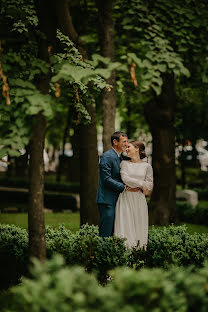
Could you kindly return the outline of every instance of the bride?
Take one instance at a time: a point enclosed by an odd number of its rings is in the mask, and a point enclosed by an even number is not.
[[[146,157],[144,144],[138,141],[131,141],[128,145],[127,150],[127,154],[130,160],[121,162],[121,169],[120,171],[122,180],[127,187],[119,196],[116,206],[115,222],[114,229],[114,235],[120,237],[126,238],[126,245],[129,247],[136,247],[139,240],[139,248],[143,247],[146,248],[148,237],[148,209],[145,195],[149,195],[153,188],[153,171],[151,165],[148,163],[141,160]],[[138,192],[129,192],[128,187],[134,188],[136,187],[140,188]]]

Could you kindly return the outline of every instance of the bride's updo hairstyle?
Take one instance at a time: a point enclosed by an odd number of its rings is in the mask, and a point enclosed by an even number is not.
[[[147,157],[145,151],[145,146],[142,142],[138,141],[132,141],[128,143],[132,144],[135,148],[139,149],[140,159],[143,159]]]

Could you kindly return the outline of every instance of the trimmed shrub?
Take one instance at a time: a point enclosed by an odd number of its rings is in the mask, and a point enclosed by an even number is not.
[[[202,266],[204,261],[208,256],[208,235],[195,233],[191,235],[187,231],[186,225],[180,226],[169,225],[171,226],[157,228],[155,227],[150,231],[147,248],[145,257],[146,265],[150,267],[162,267],[166,268],[170,265],[185,266],[191,265],[198,266]]]
[[[97,276],[100,282],[104,283],[108,275],[108,271],[117,266],[126,265],[129,253],[124,244],[124,240],[119,238],[113,237],[107,238],[104,240],[98,236],[98,228],[94,226],[90,226],[86,224],[75,234],[73,234],[62,225],[58,229],[54,229],[48,226],[46,228],[46,239],[47,257],[50,258],[56,253],[62,254],[67,264],[74,265],[83,265],[88,272],[94,272]],[[27,259],[27,250],[28,242],[26,238],[27,236],[27,232],[13,225],[4,225],[0,224],[0,251],[3,245],[2,250],[1,257],[6,257],[7,254],[6,249],[18,263],[25,263],[25,259]],[[26,266],[24,266],[24,270],[19,269],[18,276],[19,278],[25,271]],[[0,274],[5,272],[5,265],[0,268]],[[3,241],[5,236],[9,233],[7,231],[11,231],[6,241]],[[18,241],[21,241],[21,236],[24,243],[24,245],[18,244]],[[15,284],[16,280],[14,276],[13,281]],[[13,232],[15,233],[16,237],[13,237]]]
[[[197,206],[193,207],[188,203],[183,201],[179,202],[178,200],[177,205],[177,214],[180,221],[186,222],[203,225],[208,225],[208,201],[200,201]]]
[[[206,312],[208,303],[208,291],[207,287],[208,273],[208,267],[203,268],[193,273],[191,269],[177,268],[167,271],[160,269],[143,269],[137,272],[131,269],[117,269],[113,272],[111,272],[113,280],[105,287],[100,286],[94,277],[88,274],[80,267],[69,268],[64,265],[62,257],[58,256],[42,265],[36,260],[35,265],[31,272],[33,279],[28,279],[24,278],[21,285],[14,287],[0,296],[2,312],[24,311],[39,312],[43,311],[48,312],[79,312],[83,311],[88,312],[96,311],[105,312],[109,311],[120,312],[136,312],[140,311],[153,312],[166,312],[170,311],[179,312],[187,311],[192,312]]]
[[[45,191],[44,196],[44,203],[45,207],[51,209],[55,212],[60,212],[64,210],[69,209],[73,211],[74,212],[78,210],[77,206],[77,202],[76,199],[73,195],[69,194],[58,193],[56,192],[53,193]],[[1,203],[5,202],[6,203],[12,203],[17,204],[19,203],[23,204],[28,202],[29,195],[28,191],[21,191],[17,190],[13,189],[15,190],[0,190]],[[25,204],[25,208],[21,208],[21,213],[22,211],[23,210],[27,210],[27,206]]]
[[[13,225],[0,224],[0,288],[6,288],[10,286],[18,283],[22,275],[26,273],[26,269],[28,260],[27,254],[28,242],[28,234],[26,230],[20,228]]]
[[[44,186],[45,190],[52,191],[61,192],[76,193],[80,193],[80,187],[79,183],[61,182],[45,181]],[[24,188],[28,189],[29,185],[29,183],[27,179],[23,178],[14,178],[0,177],[0,186],[9,187],[20,188]]]
[[[207,200],[208,202],[208,190],[207,188],[201,189],[203,188],[193,188],[195,189],[192,189],[198,193],[199,200]]]
[[[124,240],[116,237],[109,237],[104,240],[98,236],[98,227],[86,224],[75,234],[73,234],[63,226],[61,226],[55,230],[48,227],[46,233],[47,254],[49,258],[53,256],[54,253],[58,253],[63,255],[67,264],[74,265],[83,265],[88,272],[95,272],[100,282],[105,282],[108,275],[108,271],[118,266],[126,265],[128,260],[129,250],[127,250],[124,244]]]
[[[139,270],[142,266],[153,267],[160,267],[167,268],[172,265],[182,266],[194,265],[196,268],[202,266],[204,261],[208,258],[208,235],[204,234],[198,234],[190,235],[186,230],[186,226],[171,226],[159,228],[153,228],[149,233],[148,245],[146,250],[137,248],[127,249],[124,244],[124,240],[116,237],[112,237],[103,239],[98,236],[98,228],[94,226],[90,226],[86,224],[74,235],[62,225],[57,230],[50,227],[46,227],[46,237],[47,257],[50,258],[56,253],[62,254],[67,264],[84,266],[86,271],[95,273],[101,283],[105,283],[108,278],[108,271],[120,266],[129,266]],[[11,225],[0,225],[0,243],[1,257],[6,258],[8,253],[18,263],[25,265],[18,268],[18,279],[25,271],[27,260],[27,235],[26,231]],[[0,271],[5,272],[5,265],[0,266]],[[13,279],[15,284],[17,279],[15,274]],[[11,285],[12,278],[9,280]]]

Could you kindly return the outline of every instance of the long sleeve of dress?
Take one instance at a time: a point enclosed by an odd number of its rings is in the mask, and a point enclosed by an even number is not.
[[[128,165],[126,161],[122,161],[121,164],[121,168],[120,172],[122,181],[128,186],[132,188],[138,187],[142,187],[143,182],[144,181],[140,180],[130,177],[128,169]]]
[[[145,186],[148,190],[149,191],[151,192],[153,188],[153,170],[151,165],[150,164],[147,168],[146,177],[145,175],[145,180],[143,181],[142,186]]]

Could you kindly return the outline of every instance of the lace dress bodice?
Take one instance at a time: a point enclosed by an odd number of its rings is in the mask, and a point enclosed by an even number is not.
[[[149,191],[152,191],[153,187],[153,172],[152,168],[150,164],[145,162],[138,163],[134,163],[129,161],[122,161],[120,167],[121,165],[121,169],[120,172],[122,180],[127,186],[132,187],[132,188],[145,186]]]

